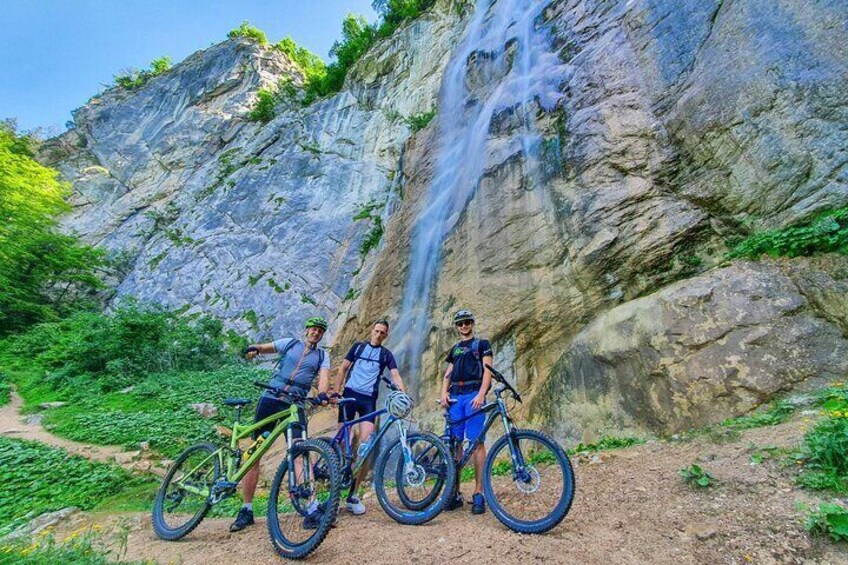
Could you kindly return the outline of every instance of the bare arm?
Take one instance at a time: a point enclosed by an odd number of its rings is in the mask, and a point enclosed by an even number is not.
[[[255,351],[251,350],[246,355],[249,360],[252,360],[256,355],[261,354],[271,354],[276,353],[276,349],[272,341],[268,343],[258,344],[251,344],[248,349],[255,348]]]
[[[488,391],[490,387],[492,379],[492,375],[490,371],[485,365],[493,365],[493,356],[483,356],[483,369],[482,382],[479,394],[485,395]]]
[[[324,393],[325,395],[328,391],[330,382],[330,370],[327,368],[323,368],[319,370],[318,387],[318,394]]]
[[[448,406],[450,379],[454,367],[453,363],[450,363],[444,374],[441,393],[441,402],[444,407]]]
[[[400,390],[405,392],[405,390],[401,376],[398,369],[394,368],[396,369],[391,369],[390,374],[391,378],[394,383]]]
[[[344,384],[345,378],[348,371],[352,364],[348,359],[344,359],[342,363],[337,372],[337,375],[335,383],[335,391],[341,394],[342,388]]]

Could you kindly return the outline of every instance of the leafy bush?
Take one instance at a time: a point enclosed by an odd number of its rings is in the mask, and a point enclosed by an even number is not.
[[[23,334],[8,339],[0,347],[0,361],[12,372],[24,373],[22,392],[26,398],[29,386],[41,386],[69,397],[121,389],[145,379],[148,374],[167,371],[215,369],[236,359],[234,354],[245,342],[231,333],[224,334],[220,320],[207,317],[192,319],[180,317],[177,313],[153,307],[143,308],[133,303],[118,308],[113,315],[80,312],[60,321],[40,324]]]
[[[784,256],[793,257],[832,252],[848,254],[848,207],[824,213],[811,221],[797,226],[765,231],[751,235],[734,246],[727,255],[728,259],[743,257],[755,259],[764,254],[773,257]]]
[[[425,128],[432,120],[436,114],[436,110],[431,111],[427,112],[411,117],[406,120],[410,128],[413,132],[417,132]]]
[[[171,68],[171,61],[170,57],[165,56],[152,61],[148,70],[129,69],[115,76],[115,83],[119,86],[125,89],[130,90],[138,89],[145,84],[151,79],[162,74]]]
[[[382,15],[382,22],[377,29],[377,34],[381,39],[389,36],[406,21],[414,19],[418,17],[435,4],[435,0],[373,0],[372,5],[373,9]]]
[[[54,319],[91,304],[94,291],[102,287],[96,272],[103,263],[103,252],[81,244],[76,238],[58,232],[56,217],[70,209],[64,199],[70,187],[59,180],[59,172],[38,163],[34,157],[37,141],[29,135],[19,135],[12,124],[0,121],[0,219],[0,299],[0,336],[24,329],[40,321]]]
[[[809,488],[829,490],[848,495],[848,414],[841,411],[834,411],[807,433],[804,438],[801,451],[798,455],[798,460],[804,463],[805,469],[797,479],[799,483]]]
[[[102,499],[113,494],[133,482],[129,475],[118,466],[93,462],[78,456],[70,456],[63,450],[53,448],[34,442],[15,440],[0,436],[0,483],[4,484],[0,492],[0,528],[16,526],[46,512],[56,511],[73,505],[84,510],[92,508]]]
[[[79,441],[105,445],[121,445],[129,449],[138,449],[139,442],[149,442],[151,448],[167,456],[174,456],[190,445],[215,439],[215,424],[230,426],[235,412],[222,404],[227,397],[258,397],[258,389],[252,385],[255,380],[267,380],[267,372],[243,366],[230,366],[216,371],[192,372],[173,372],[150,375],[127,393],[115,392],[99,396],[82,395],[75,404],[53,409],[45,414],[44,425],[58,435]],[[219,408],[218,416],[208,419],[201,417],[189,406],[194,403],[212,403]]]
[[[786,421],[794,411],[794,407],[789,403],[785,401],[774,401],[766,411],[746,416],[725,420],[721,425],[728,428],[736,430],[742,430],[760,427],[777,425]]]
[[[273,92],[261,87],[257,93],[257,102],[248,114],[248,120],[255,121],[266,123],[272,120],[276,114],[276,98]]]
[[[371,228],[363,240],[360,246],[360,253],[364,258],[370,251],[378,246],[384,232],[382,221],[378,215],[371,218],[372,222]]]
[[[257,42],[261,45],[267,45],[268,43],[267,37],[265,33],[254,26],[250,25],[248,21],[243,21],[239,27],[228,32],[227,37],[231,39],[242,38],[247,38]]]
[[[679,473],[686,483],[692,486],[703,488],[709,487],[716,479],[706,471],[702,469],[699,465],[693,463],[693,464],[686,468],[680,469]]]
[[[303,71],[306,83],[316,80],[321,80],[326,73],[326,65],[321,58],[307,49],[299,45],[290,37],[286,37],[275,45],[276,49],[285,54]]]
[[[848,509],[840,505],[831,503],[822,503],[817,510],[809,515],[806,522],[806,529],[811,532],[817,534],[830,536],[835,541],[848,541]]]
[[[9,384],[6,380],[6,377],[4,373],[0,372],[0,407],[9,403],[10,397],[11,388]]]

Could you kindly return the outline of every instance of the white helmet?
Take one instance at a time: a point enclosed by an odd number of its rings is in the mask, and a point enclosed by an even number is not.
[[[397,390],[395,391],[391,391],[386,395],[385,406],[387,410],[391,415],[401,419],[407,417],[411,411],[414,405],[411,397],[402,391]]]

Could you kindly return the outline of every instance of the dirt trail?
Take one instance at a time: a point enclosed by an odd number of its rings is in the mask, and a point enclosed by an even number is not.
[[[577,491],[572,511],[558,528],[543,536],[521,536],[506,529],[488,512],[479,518],[471,515],[468,509],[443,514],[426,526],[403,527],[387,518],[372,495],[364,500],[369,512],[359,518],[341,511],[339,524],[307,562],[316,563],[517,563],[654,564],[792,563],[848,564],[848,548],[810,537],[803,529],[803,513],[796,508],[797,502],[814,505],[819,500],[794,486],[791,471],[776,458],[752,465],[751,456],[765,446],[790,448],[797,445],[803,435],[800,418],[780,426],[750,430],[732,443],[714,444],[704,437],[687,443],[655,442],[615,452],[601,452],[591,464],[585,457],[576,463]],[[230,565],[235,561],[259,564],[281,563],[269,545],[264,519],[243,533],[231,534],[226,530],[231,519],[209,519],[181,542],[163,542],[154,537],[147,514],[83,515],[62,527],[66,531],[99,523],[107,529],[122,521],[129,526],[127,559],[147,559],[163,564]],[[717,478],[717,486],[696,490],[684,485],[677,472],[695,461]]]
[[[52,446],[62,448],[72,454],[79,455],[96,461],[107,462],[115,461],[128,469],[133,468],[125,451],[119,446],[97,446],[80,443],[55,436],[45,430],[38,420],[19,414],[23,402],[21,398],[15,391],[11,391],[10,403],[0,408],[0,435],[18,439],[33,440]]]

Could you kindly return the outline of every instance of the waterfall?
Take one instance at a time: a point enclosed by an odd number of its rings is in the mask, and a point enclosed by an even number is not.
[[[521,125],[514,133],[524,158],[524,173],[531,183],[536,177],[539,136],[534,127],[533,118],[537,105],[546,110],[553,109],[560,97],[559,87],[563,67],[557,55],[552,51],[548,34],[540,27],[541,15],[548,2],[536,0],[478,0],[464,36],[449,62],[441,87],[438,111],[439,144],[435,171],[424,206],[413,224],[409,269],[395,335],[399,340],[396,350],[410,379],[418,383],[421,356],[428,342],[431,293],[437,280],[444,240],[456,225],[462,213],[478,187],[490,147],[489,133],[493,118],[503,111],[513,109],[521,118]],[[474,304],[459,305],[474,310]]]

